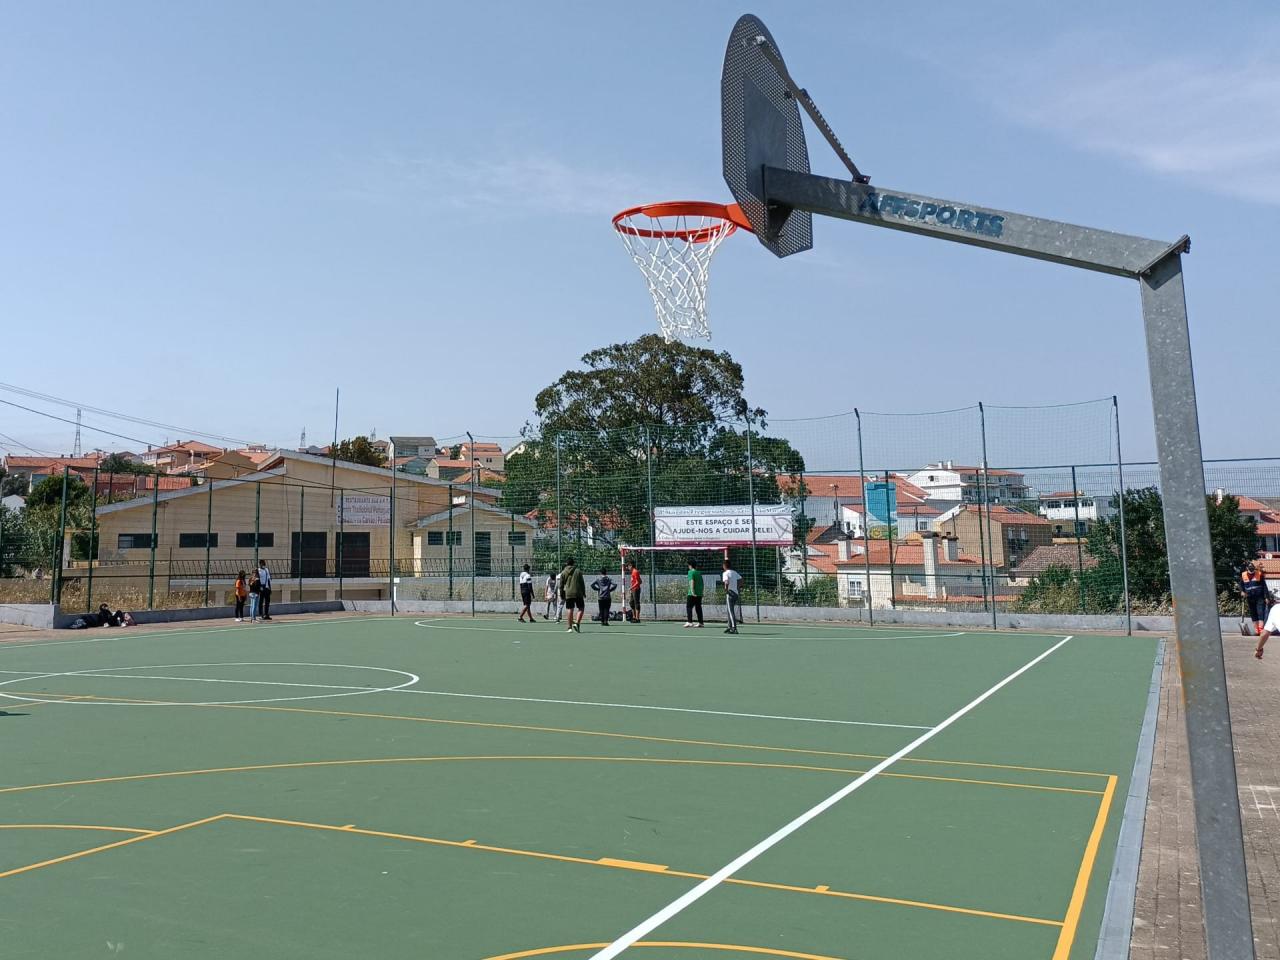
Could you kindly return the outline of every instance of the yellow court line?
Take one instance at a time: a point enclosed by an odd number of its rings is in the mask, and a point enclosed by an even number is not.
[[[675,941],[638,941],[631,946],[635,948],[681,948],[728,951],[786,958],[790,960],[842,960],[840,958],[779,949],[720,943]],[[520,951],[487,958],[487,960],[518,960],[551,954],[602,949],[611,945],[607,942],[574,944]]]
[[[639,763],[797,770],[811,772],[835,773],[857,776],[867,771],[863,770],[811,765],[699,759],[564,755],[458,755],[450,756],[371,758],[339,760],[289,762],[160,772],[16,786],[0,788],[0,794],[26,792],[42,789],[228,773],[338,766],[474,761],[543,761]],[[881,777],[940,782],[951,782],[1008,788],[1097,795],[1098,791],[1039,785],[885,772]]]
[[[1118,778],[1114,775],[1109,777],[1082,859],[1070,900],[1066,916],[1053,955],[1053,960],[1068,960],[1079,922],[1095,860],[1101,843]]]
[[[73,698],[128,703],[203,707],[219,709],[237,709],[370,719],[400,720],[432,724],[588,736],[674,744],[839,757],[849,759],[883,760],[888,755],[880,755],[678,738],[673,738],[581,729],[436,718],[411,715],[394,715],[313,708],[303,708],[245,704],[185,704],[163,701],[116,697],[98,697],[89,695]],[[1107,773],[968,761],[905,757],[898,762],[972,767],[1100,778],[1109,777]],[[66,696],[44,693],[40,696]]]
[[[592,866],[600,866],[637,872],[654,873],[686,879],[705,880],[709,875],[689,871],[673,870],[664,865],[605,857],[595,859],[483,844],[472,841],[460,841],[351,827],[227,813],[226,819],[237,820],[410,841],[433,845],[512,855]],[[1062,926],[1061,921],[928,902],[835,890],[826,885],[810,887],[732,877],[723,881],[729,884],[780,891],[918,908],[1048,926]]]
[[[148,832],[144,834],[59,857],[0,872],[0,879],[7,878],[57,864],[74,860],[94,854],[174,833],[221,819],[224,815],[219,815],[201,819],[161,830]]]
[[[14,829],[72,830],[105,831],[152,835],[155,831],[143,829],[101,825],[46,824],[0,824],[0,830]]]

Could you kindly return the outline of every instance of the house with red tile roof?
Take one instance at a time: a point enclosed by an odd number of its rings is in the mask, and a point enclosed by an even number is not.
[[[984,558],[998,569],[1014,566],[1036,548],[1053,543],[1053,526],[1049,520],[1037,514],[1001,505],[993,505],[988,508],[967,503],[958,505],[940,516],[934,524],[935,532],[956,536],[965,552]]]
[[[224,452],[222,448],[214,446],[199,441],[189,440],[161,447],[149,449],[140,455],[141,461],[161,473],[180,473],[196,467],[202,467],[210,460]]]
[[[88,482],[103,456],[96,453],[87,456],[77,457],[15,456],[6,456],[3,461],[6,474],[22,477],[26,480],[28,491],[37,483],[51,476],[60,476],[64,469]]]

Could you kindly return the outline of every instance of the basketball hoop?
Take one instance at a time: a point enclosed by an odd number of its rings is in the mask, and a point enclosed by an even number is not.
[[[709,340],[711,335],[706,311],[706,295],[710,262],[719,244],[739,227],[751,230],[749,223],[737,204],[726,205],[708,202],[680,201],[638,206],[621,212],[613,218],[613,224],[631,256],[644,275],[654,302],[660,330],[666,341],[697,336]]]

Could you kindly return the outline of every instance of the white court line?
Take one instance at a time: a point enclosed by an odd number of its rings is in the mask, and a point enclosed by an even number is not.
[[[78,706],[218,706],[320,699],[386,692],[396,692],[421,681],[418,675],[402,670],[364,665],[299,662],[206,662],[187,664],[162,664],[108,667],[20,676],[0,682],[0,687],[12,684],[57,677],[109,677],[129,679],[158,679],[210,683],[234,683],[339,690],[343,692],[304,696],[226,701],[159,701],[141,704],[106,699],[94,701],[76,700],[72,701],[43,699],[39,697],[0,692],[0,698],[31,703],[62,703]],[[238,680],[219,678],[178,677],[132,674],[108,674],[109,670],[138,670],[204,666],[268,666],[340,668],[383,672],[408,678],[397,686],[375,687],[345,686],[274,681]],[[0,671],[0,673],[12,673],[16,671]]]
[[[12,680],[0,681],[0,686],[32,680],[67,676],[117,678],[135,680],[161,680],[277,686],[352,691],[331,696],[348,696],[363,693],[405,693],[454,698],[580,706],[681,713],[834,725],[925,730],[930,728],[923,725],[764,714],[655,705],[508,696],[432,690],[408,689],[407,685],[392,687],[372,687],[275,681],[103,673],[116,668],[107,667],[94,670],[28,675],[24,672],[0,670],[0,674],[24,673]],[[257,664],[170,664],[132,667],[126,669],[154,669],[176,666],[232,666]],[[32,702],[34,698],[13,694],[0,693],[0,697]],[[77,706],[105,705],[86,701],[71,701]],[[280,698],[285,699],[322,699],[328,694],[312,697]],[[185,701],[165,701],[164,705],[182,705]],[[235,703],[270,702],[266,701],[235,701]],[[413,676],[402,671],[388,671],[407,676]],[[357,667],[361,669],[382,669],[388,668]],[[192,703],[189,705],[211,705],[204,703]],[[39,702],[65,702],[61,701],[34,701]]]
[[[754,636],[766,639],[825,640],[829,638],[820,636],[810,637],[771,633],[754,633],[755,628],[784,627],[789,626],[809,630],[813,625],[792,624],[788,625],[764,623],[747,625],[753,628],[740,635],[745,639],[750,639]],[[966,636],[966,632],[949,632],[945,633],[919,634],[873,635],[839,638],[853,640],[905,640],[951,638]],[[415,626],[436,629],[445,629],[469,622],[478,623],[501,622],[494,620],[461,621],[430,619],[414,621]],[[526,635],[534,635],[525,629],[505,627],[476,626],[462,629],[474,632],[505,632]],[[634,635],[644,638],[692,639],[689,633],[673,634],[642,632]],[[624,627],[618,627],[619,632],[625,635],[629,632]],[[544,621],[544,623],[555,623],[558,621]],[[850,629],[830,627],[825,629]],[[595,635],[597,631],[593,630],[590,635]],[[616,628],[602,628],[607,630]]]
[[[608,946],[594,954],[590,960],[611,960],[688,907],[758,857],[871,780],[893,764],[915,750],[974,709],[1004,687],[1058,650],[1073,638],[1067,636],[1019,668],[947,718],[827,798],[795,818],[744,852],[668,905],[616,939]]]
[[[312,620],[277,623],[273,622],[270,626],[248,624],[196,629],[149,630],[133,628],[90,628],[108,630],[108,635],[74,640],[52,641],[0,640],[0,653],[10,649],[105,642],[113,640],[134,639],[146,639],[188,636],[241,630],[266,631],[274,632],[291,627],[300,627],[337,622],[348,623],[364,623],[385,620],[403,619],[388,615],[376,617],[348,618],[336,618],[332,620]],[[143,628],[153,624],[141,624]]]
[[[700,714],[743,718],[777,720],[811,723],[909,729],[930,729],[926,726],[891,723],[761,714],[680,707],[604,702],[488,695],[427,690],[400,689],[393,692],[476,699],[567,705]]]

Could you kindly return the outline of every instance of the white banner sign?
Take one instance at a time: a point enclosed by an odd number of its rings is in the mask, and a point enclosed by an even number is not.
[[[390,498],[384,496],[344,495],[339,498],[338,513],[338,522],[342,524],[361,527],[366,526],[386,526],[390,524]]]
[[[656,507],[654,511],[656,546],[690,546],[694,545],[729,546],[752,545],[752,508],[749,504],[693,507]],[[790,507],[783,505],[756,505],[754,509],[755,529],[754,543],[761,546],[791,546],[793,542],[793,515]]]

